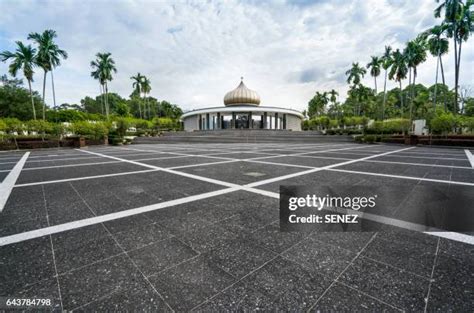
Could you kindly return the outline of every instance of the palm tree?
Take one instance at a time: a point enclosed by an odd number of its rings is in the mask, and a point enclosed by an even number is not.
[[[27,79],[28,83],[31,100],[33,116],[34,120],[36,120],[36,113],[31,83],[33,79],[34,70],[33,69],[36,64],[36,49],[29,45],[25,46],[22,42],[16,40],[17,48],[15,52],[5,51],[0,53],[1,61],[5,62],[10,59],[13,59],[9,66],[9,73],[15,78],[19,70],[22,70],[25,78]]]
[[[435,82],[434,97],[434,109],[436,109],[437,101],[437,90],[438,78],[439,66],[441,69],[442,82],[444,86],[445,84],[444,70],[442,60],[442,56],[448,52],[449,48],[449,42],[444,36],[446,29],[446,25],[442,23],[441,25],[437,25],[433,27],[426,31],[426,33],[428,40],[428,48],[432,56],[437,58],[437,62]],[[447,110],[446,100],[444,96],[444,110]]]
[[[390,67],[392,63],[392,56],[391,58],[392,52],[392,48],[389,46],[385,46],[385,51],[382,57],[382,66],[385,72],[384,79],[384,94],[382,106],[382,121],[384,120],[385,108],[385,106],[387,98],[386,86],[388,70]]]
[[[366,65],[367,69],[370,69],[370,75],[375,78],[374,79],[375,91],[375,95],[377,95],[377,76],[381,75],[380,74],[380,69],[383,59],[376,56],[371,56],[371,61]]]
[[[398,49],[392,53],[392,59],[391,66],[389,74],[389,79],[399,82],[400,92],[401,114],[403,117],[403,97],[402,80],[406,78],[408,71],[407,63],[404,54]]]
[[[102,114],[105,114],[105,102],[104,97],[105,89],[104,91],[105,82],[105,78],[101,70],[100,65],[98,60],[96,60],[91,62],[91,65],[95,70],[91,72],[91,76],[95,79],[99,81],[100,89],[101,108]]]
[[[426,39],[426,35],[422,34],[415,39],[407,43],[407,46],[404,51],[405,58],[408,66],[409,72],[409,84],[411,84],[410,91],[410,121],[412,117],[412,110],[413,100],[415,96],[415,87],[417,72],[417,68],[420,64],[426,60],[427,56],[426,49],[427,51]],[[413,80],[412,77],[412,71],[413,73]]]
[[[362,79],[366,73],[366,69],[362,67],[360,67],[358,62],[354,63],[352,63],[352,66],[350,70],[346,71],[347,79],[347,83],[349,84],[353,83],[353,85],[350,90],[355,90],[358,85],[360,85]],[[357,114],[360,114],[360,104],[358,98],[357,99]]]
[[[150,107],[148,103],[148,100],[147,95],[150,93],[151,89],[151,81],[145,76],[143,76],[143,79],[141,83],[141,88],[144,95],[145,105],[148,111],[147,116],[150,120],[151,116]]]
[[[332,89],[329,93],[329,98],[331,102],[333,105],[335,112],[336,110],[337,115],[339,115],[339,111],[337,105],[337,96],[339,96],[338,92],[336,90]]]
[[[28,39],[32,39],[38,46],[37,64],[42,68],[44,72],[43,83],[43,121],[45,118],[45,91],[47,71],[51,71],[53,102],[54,108],[56,105],[54,79],[53,69],[61,64],[61,59],[67,59],[68,55],[66,51],[59,48],[59,46],[53,41],[57,36],[56,31],[50,29],[45,31],[41,34],[37,33],[31,33],[28,35]]]
[[[348,84],[351,84],[351,82],[355,85],[356,85],[360,84],[362,78],[363,78],[366,73],[366,69],[362,67],[360,67],[358,62],[354,63],[352,63],[352,66],[350,70],[346,71],[346,75],[348,76],[347,81]]]
[[[109,110],[110,110],[108,102],[108,81],[112,81],[113,77],[112,74],[117,72],[115,65],[115,61],[111,57],[111,53],[96,53],[96,60],[91,62],[91,67],[99,73],[91,72],[91,76],[95,77],[99,77],[105,96],[105,112],[108,120],[109,118]]]
[[[454,113],[457,113],[458,105],[458,96],[459,78],[461,54],[463,41],[467,41],[469,37],[470,33],[474,31],[474,15],[471,8],[474,7],[474,0],[467,0],[465,5],[462,0],[444,0],[438,8],[435,9],[435,17],[440,17],[443,10],[444,10],[444,21],[447,27],[447,34],[449,38],[453,38],[455,61],[455,94]]]
[[[129,78],[133,80],[133,82],[132,86],[135,90],[136,95],[137,94],[139,98],[141,97],[142,89],[142,84],[144,76],[142,75],[138,72],[136,76],[133,76]],[[143,118],[142,114],[140,101],[138,101],[139,114],[140,118]]]

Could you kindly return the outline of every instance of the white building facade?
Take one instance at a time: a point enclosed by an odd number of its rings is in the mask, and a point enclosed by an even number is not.
[[[237,88],[227,93],[224,98],[225,107],[214,107],[195,110],[184,113],[182,117],[185,131],[213,130],[234,129],[264,129],[301,131],[301,123],[304,117],[299,111],[275,107],[260,106],[260,98],[256,91],[248,89],[242,81]]]

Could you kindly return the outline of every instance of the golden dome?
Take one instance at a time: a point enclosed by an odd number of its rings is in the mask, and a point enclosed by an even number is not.
[[[260,103],[260,98],[257,92],[249,89],[246,87],[242,80],[237,88],[227,93],[224,98],[224,103],[226,106],[241,105],[251,105],[258,106]]]

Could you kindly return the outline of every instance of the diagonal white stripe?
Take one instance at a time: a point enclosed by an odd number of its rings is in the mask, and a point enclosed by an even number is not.
[[[31,152],[26,152],[10,172],[0,185],[0,212],[2,212],[12,190],[21,171],[30,153]]]

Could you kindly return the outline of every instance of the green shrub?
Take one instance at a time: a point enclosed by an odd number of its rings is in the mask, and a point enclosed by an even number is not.
[[[3,121],[6,125],[6,131],[9,133],[17,132],[20,135],[23,130],[24,130],[24,123],[16,118],[4,118]]]
[[[447,134],[451,132],[456,128],[459,123],[459,120],[450,112],[444,112],[439,114],[430,121],[430,128],[432,133],[437,134]]]
[[[77,121],[71,124],[69,128],[75,135],[83,136],[87,138],[92,139],[98,140],[99,139],[104,139],[108,135],[109,129],[108,125],[104,122]]]
[[[365,135],[363,138],[363,142],[371,144],[376,142],[377,136],[373,135]]]
[[[155,129],[173,129],[176,127],[176,123],[173,119],[165,117],[160,117],[162,118],[154,118],[153,120],[153,124]]]
[[[130,126],[130,122],[129,119],[125,118],[118,118],[116,121],[116,131],[118,135],[119,136],[123,138],[126,134],[127,130]]]

